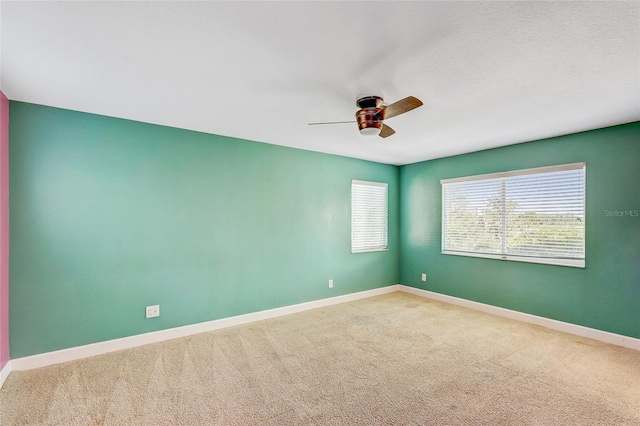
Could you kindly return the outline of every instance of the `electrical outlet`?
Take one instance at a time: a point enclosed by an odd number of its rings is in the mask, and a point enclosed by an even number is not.
[[[160,316],[160,310],[159,305],[155,305],[151,306],[147,306],[146,309],[146,318],[151,318]]]
[[[427,277],[426,273],[422,273],[421,279],[424,283],[425,282],[427,281]]]
[[[333,288],[333,281],[331,278],[328,282],[328,286],[329,288]]]

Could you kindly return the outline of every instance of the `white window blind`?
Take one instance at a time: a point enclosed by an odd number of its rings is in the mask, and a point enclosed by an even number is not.
[[[351,190],[351,253],[388,250],[388,184],[382,183],[353,180]]]
[[[585,163],[576,163],[564,165],[442,180],[443,216],[442,249],[443,253],[572,266],[584,267],[585,245]]]

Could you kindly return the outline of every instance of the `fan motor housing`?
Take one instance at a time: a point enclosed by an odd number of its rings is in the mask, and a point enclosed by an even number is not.
[[[368,134],[375,135],[379,134],[383,125],[382,108],[372,107],[370,108],[364,108],[359,110],[356,114],[356,119],[361,134]]]
[[[355,114],[360,133],[364,135],[378,135],[382,129],[384,116],[383,111],[383,98],[378,96],[366,96],[358,99],[356,103],[360,109]]]

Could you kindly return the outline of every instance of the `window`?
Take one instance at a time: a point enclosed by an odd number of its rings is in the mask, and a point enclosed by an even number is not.
[[[375,251],[383,251],[388,249],[388,184],[382,183],[353,180],[351,191],[351,216],[352,220],[351,233],[351,252],[355,253]]]
[[[442,249],[443,254],[461,255],[580,267],[584,267],[585,248],[585,162],[564,165],[442,180],[443,216]]]

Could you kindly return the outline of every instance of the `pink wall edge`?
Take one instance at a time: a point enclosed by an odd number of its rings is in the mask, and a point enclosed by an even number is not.
[[[0,370],[6,365],[9,360],[10,355],[9,348],[9,170],[9,100],[0,90]]]

